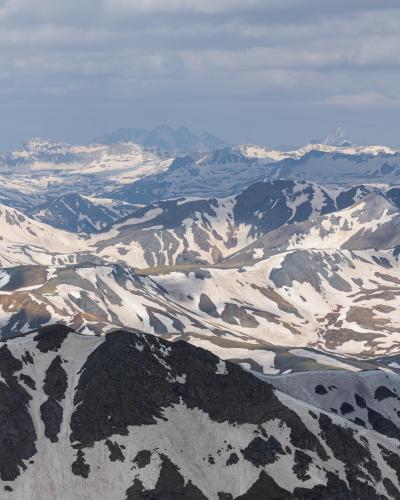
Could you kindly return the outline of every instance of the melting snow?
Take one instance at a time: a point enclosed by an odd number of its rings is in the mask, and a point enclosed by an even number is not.
[[[0,289],[4,287],[5,285],[9,283],[10,279],[10,275],[5,271],[4,270],[0,270]]]
[[[228,373],[228,371],[226,367],[226,363],[224,361],[220,360],[217,365],[217,367],[216,374],[223,375],[229,374]]]

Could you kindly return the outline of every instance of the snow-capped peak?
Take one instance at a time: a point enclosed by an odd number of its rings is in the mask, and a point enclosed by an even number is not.
[[[331,134],[330,134],[324,139],[320,142],[325,145],[330,146],[342,147],[355,145],[354,141],[349,138],[346,134],[344,127],[339,127]]]
[[[258,159],[275,161],[279,161],[284,159],[288,157],[287,153],[274,149],[269,149],[263,146],[250,144],[241,144],[233,148],[248,158],[253,159]]]
[[[24,144],[24,146],[26,151],[32,154],[37,154],[60,153],[64,153],[72,147],[69,144],[61,142],[55,142],[42,138],[33,138]]]

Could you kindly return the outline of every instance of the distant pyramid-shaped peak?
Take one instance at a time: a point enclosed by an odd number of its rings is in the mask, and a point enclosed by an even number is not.
[[[346,134],[346,130],[342,127],[338,127],[334,132],[321,141],[322,144],[329,146],[340,147],[344,147],[354,145],[354,143]]]

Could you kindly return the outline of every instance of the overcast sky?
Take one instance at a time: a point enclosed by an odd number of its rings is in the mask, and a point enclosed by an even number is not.
[[[361,142],[376,142],[400,145],[398,118],[400,110],[400,0],[60,0],[0,0],[0,149],[10,149],[33,135],[84,143],[99,134],[121,127],[150,127],[158,124],[187,125],[197,131],[208,130],[231,142],[254,142],[268,145],[301,143],[325,135],[340,125]]]

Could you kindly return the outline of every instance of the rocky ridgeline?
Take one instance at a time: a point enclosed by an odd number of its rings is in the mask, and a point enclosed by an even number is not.
[[[221,360],[212,354],[183,342],[172,343],[137,332],[116,331],[104,337],[84,337],[63,326],[52,326],[6,342],[0,347],[0,460],[1,498],[19,499],[34,498],[74,499],[82,498],[113,499],[157,498],[162,499],[287,499],[344,498],[382,499],[399,497],[400,464],[397,438],[366,429],[335,413],[287,395],[244,371],[238,366]],[[393,386],[379,389],[384,400]]]

